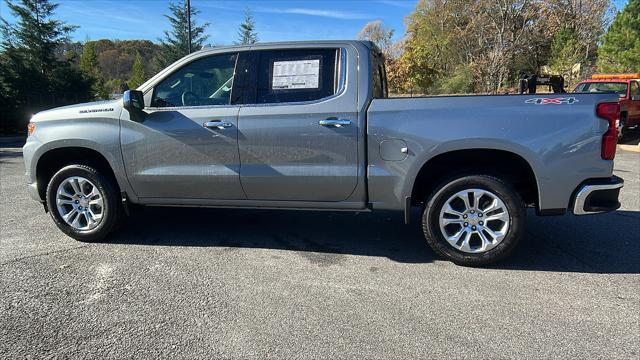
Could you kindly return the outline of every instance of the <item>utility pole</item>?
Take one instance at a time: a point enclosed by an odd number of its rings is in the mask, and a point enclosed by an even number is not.
[[[192,38],[191,19],[190,4],[190,0],[186,0],[186,6],[188,25],[188,53],[190,54],[192,51]]]

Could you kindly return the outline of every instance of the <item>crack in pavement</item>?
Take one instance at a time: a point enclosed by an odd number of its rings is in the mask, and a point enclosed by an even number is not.
[[[52,251],[47,252],[38,254],[30,255],[14,259],[8,261],[3,263],[0,263],[0,266],[4,266],[10,264],[22,261],[22,260],[39,257],[46,256],[54,254],[59,253],[75,250],[91,246],[91,244],[87,244],[79,246],[63,249]]]

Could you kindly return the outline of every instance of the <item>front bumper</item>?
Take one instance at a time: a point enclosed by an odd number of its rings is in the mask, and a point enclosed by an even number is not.
[[[611,178],[597,179],[591,179],[584,182],[579,186],[574,196],[573,211],[574,215],[583,215],[614,211],[620,207],[620,203],[618,199],[620,190],[624,184],[624,180],[616,176],[609,177]]]

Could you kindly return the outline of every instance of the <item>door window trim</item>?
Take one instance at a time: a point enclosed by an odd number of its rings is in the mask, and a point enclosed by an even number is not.
[[[235,85],[237,81],[237,70],[240,54],[248,51],[231,51],[229,52],[224,52],[206,55],[198,57],[179,67],[169,73],[157,81],[142,94],[146,97],[149,92],[151,93],[149,104],[151,104],[157,87],[164,81],[187,66],[206,58],[234,54],[236,55],[233,75],[232,88],[229,100],[229,104],[213,105],[202,105],[180,106],[165,107],[149,106],[145,106],[145,110],[158,111],[200,109],[238,107],[241,104],[232,104],[233,92],[236,90]]]
[[[336,67],[334,75],[337,74],[337,79],[333,80],[337,83],[336,91],[334,94],[319,99],[302,101],[263,103],[242,103],[235,104],[244,107],[284,106],[297,105],[307,105],[320,103],[334,99],[344,94],[346,89],[347,73],[347,50],[343,47],[334,47],[320,48],[312,47],[310,48],[291,48],[294,50],[306,50],[331,49],[338,50],[338,59],[336,59]],[[256,56],[250,57],[253,61],[251,67],[255,73],[259,64]],[[287,50],[289,49],[254,49],[249,51],[254,54],[262,51]],[[257,82],[253,85],[257,87]]]

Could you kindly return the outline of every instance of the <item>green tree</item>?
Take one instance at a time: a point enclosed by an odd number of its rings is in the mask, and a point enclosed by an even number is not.
[[[402,87],[405,91],[413,93],[435,93],[434,88],[442,77],[448,76],[449,71],[465,60],[464,51],[465,38],[457,33],[457,27],[462,26],[469,19],[466,10],[469,6],[466,1],[458,0],[451,1],[439,0],[428,1],[420,0],[413,13],[406,18],[407,30],[404,43],[404,51],[399,60],[400,73],[404,74],[404,83]]]
[[[146,80],[146,76],[143,63],[142,58],[139,52],[136,52],[136,56],[132,68],[132,73],[130,78],[127,83],[128,83],[129,88],[134,89],[141,85]]]
[[[2,96],[0,113],[1,125],[5,130],[22,129],[31,114],[49,107],[87,100],[91,95],[90,87],[91,83],[82,77],[71,65],[72,59],[58,60],[58,50],[69,40],[69,35],[76,27],[53,18],[57,5],[49,0],[21,0],[5,2],[16,21],[10,23],[5,19],[1,19],[0,30],[2,37],[0,44],[0,89]]]
[[[172,27],[171,31],[165,30],[163,39],[160,39],[161,51],[156,60],[157,66],[161,69],[187,55],[188,55],[189,43],[188,29],[189,21],[188,19],[185,0],[178,0],[175,2],[169,2],[170,15],[165,15]],[[195,16],[201,12],[192,6],[190,8],[190,14],[192,34],[191,45],[192,51],[200,50],[203,46],[208,37],[204,33],[209,24],[208,22],[200,26],[196,25]]]
[[[615,18],[604,37],[601,45],[598,50],[598,60],[597,64],[599,72],[640,72],[640,0],[629,0],[623,11],[618,13]]]
[[[99,59],[95,47],[95,43],[90,41],[86,41],[79,61],[79,67],[81,71],[93,84],[92,89],[93,93],[96,98],[104,99],[108,98],[108,93],[105,87],[105,83]]]
[[[68,25],[58,20],[53,19],[52,16],[58,5],[50,2],[49,0],[22,0],[18,2],[13,2],[6,0],[7,6],[17,19],[17,24],[10,24],[3,19],[3,26],[13,32],[15,39],[16,45],[21,48],[24,59],[36,70],[43,74],[59,65],[56,55],[56,51],[59,45],[69,40],[69,34],[77,28],[76,26]]]
[[[566,81],[570,83],[580,75],[578,70],[581,63],[585,62],[583,47],[579,40],[575,29],[567,26],[557,32],[553,39],[551,46],[551,52],[548,61],[550,67],[553,72],[564,76]]]
[[[238,44],[253,44],[259,41],[258,36],[255,29],[255,23],[252,16],[251,12],[248,7],[245,11],[245,18],[238,31]]]

